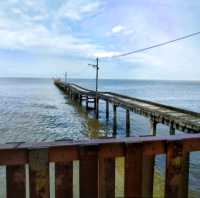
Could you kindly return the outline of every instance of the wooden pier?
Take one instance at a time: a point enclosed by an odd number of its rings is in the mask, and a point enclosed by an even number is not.
[[[131,97],[115,93],[109,92],[98,92],[97,97],[98,102],[96,104],[96,92],[92,90],[86,89],[77,85],[73,84],[66,84],[61,81],[57,80],[56,79],[55,84],[57,86],[67,94],[69,95],[72,100],[78,100],[81,105],[83,100],[87,101],[86,102],[86,108],[88,108],[89,103],[94,103],[93,108],[96,112],[96,118],[100,117],[99,116],[99,100],[105,101],[106,109],[106,119],[109,120],[109,105],[111,105],[113,109],[113,134],[115,134],[117,129],[117,108],[120,107],[126,110],[126,130],[127,136],[129,136],[130,130],[130,111],[135,113],[143,116],[149,118],[150,122],[152,135],[156,135],[156,126],[160,123],[169,126],[169,131],[171,135],[174,135],[176,130],[182,131],[188,133],[200,133],[200,113],[194,112],[187,110],[174,107],[153,102]]]
[[[165,187],[164,194],[166,198],[184,198],[188,197],[188,179],[189,169],[184,163],[185,157],[190,152],[200,150],[200,134],[182,134],[184,135],[159,137],[154,136],[144,137],[133,137],[117,139],[103,139],[79,141],[62,141],[34,143],[11,143],[0,145],[0,165],[6,166],[6,182],[7,198],[25,198],[27,193],[32,198],[50,198],[50,182],[52,178],[49,174],[49,163],[55,163],[55,197],[58,198],[74,197],[73,175],[74,169],[73,162],[78,160],[79,164],[78,171],[79,182],[76,189],[79,193],[81,198],[110,198],[115,197],[115,157],[124,157],[125,162],[124,171],[124,198],[152,197],[152,194],[146,195],[149,187],[144,185],[146,183],[144,175],[144,171],[143,167],[147,158],[151,158],[157,155],[166,154]],[[153,179],[150,184],[153,187]]]

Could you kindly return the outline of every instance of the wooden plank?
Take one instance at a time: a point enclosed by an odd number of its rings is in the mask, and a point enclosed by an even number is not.
[[[27,163],[28,159],[27,151],[23,149],[15,149],[11,150],[0,150],[0,165],[22,165]]]
[[[72,198],[73,196],[73,166],[72,162],[67,162],[69,163],[56,163],[55,166],[55,179],[56,193],[56,197],[61,198]]]
[[[185,154],[187,154],[183,152],[183,145],[181,141],[175,141],[173,142],[169,142],[167,146],[167,151],[166,170],[166,174],[165,193],[165,197],[168,198],[174,197],[179,198],[184,198],[188,197],[188,172],[187,173],[184,171],[188,171],[188,169],[187,164],[186,167],[184,163],[185,161]]]
[[[124,156],[124,145],[122,144],[103,144],[105,145],[101,145],[99,148],[98,155],[99,153],[99,158],[111,158],[120,157]]]
[[[15,166],[7,166],[6,169],[6,174],[7,192],[7,198],[11,198],[15,197],[24,198],[26,197],[25,182],[25,165],[19,165]]]
[[[115,159],[113,158],[103,158],[99,160],[99,197],[104,198],[114,198],[115,196]]]
[[[142,197],[142,163],[143,165],[142,161],[143,157],[142,144],[138,143],[139,144],[127,144],[126,148],[125,163],[125,197],[129,198],[132,197]]]
[[[163,140],[159,140],[161,141],[149,141],[143,142],[143,154],[146,156],[151,156],[159,154],[164,154],[165,152],[165,142],[167,141]]]
[[[81,147],[80,150],[80,197],[83,198],[87,197],[89,198],[98,197],[98,162],[97,147],[95,146],[89,146],[87,147]]]
[[[30,174],[30,198],[49,198],[49,171],[48,154],[48,150],[46,149],[40,149],[38,150],[32,150],[29,152],[29,156]]]
[[[183,139],[184,145],[183,144],[184,148],[184,151],[187,151],[185,152],[190,151],[199,151],[200,149],[200,139],[198,138],[193,139],[195,138],[189,139],[191,138],[184,140]]]
[[[61,146],[62,147],[53,147],[49,149],[49,162],[69,162],[74,160],[78,160],[79,158],[79,154],[78,147],[74,146],[69,146],[65,147]]]

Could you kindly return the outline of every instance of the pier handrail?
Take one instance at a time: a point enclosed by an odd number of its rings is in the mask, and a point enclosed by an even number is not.
[[[188,197],[188,181],[189,167],[185,166],[184,161],[186,155],[190,152],[200,150],[200,134],[183,134],[185,135],[168,136],[154,137],[156,136],[123,138],[119,139],[112,138],[106,139],[101,139],[78,141],[61,141],[33,143],[9,143],[0,145],[0,165],[6,165],[7,197],[16,197],[25,198],[26,194],[26,183],[28,178],[30,191],[30,198],[35,197],[48,198],[50,193],[49,184],[51,178],[49,175],[49,163],[55,162],[55,194],[57,198],[73,197],[73,160],[79,160],[79,178],[80,184],[79,189],[80,197],[115,197],[115,157],[124,157],[125,161],[124,172],[124,197],[144,197],[147,190],[144,186],[143,174],[144,168],[145,158],[161,154],[166,154],[165,198],[170,198],[175,197],[179,198]],[[153,182],[148,184],[153,186]],[[27,167],[28,171],[24,168]]]

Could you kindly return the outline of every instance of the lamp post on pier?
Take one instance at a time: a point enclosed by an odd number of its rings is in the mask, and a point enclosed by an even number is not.
[[[96,91],[95,89],[96,93],[95,106],[95,107],[96,115],[97,120],[99,116],[99,112],[97,111],[99,111],[98,106],[98,78],[99,64],[99,59],[97,56],[96,60],[96,64],[89,64],[87,65],[91,66],[96,69]]]

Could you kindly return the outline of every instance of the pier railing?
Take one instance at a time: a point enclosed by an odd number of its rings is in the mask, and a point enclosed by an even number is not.
[[[73,197],[73,160],[79,160],[79,191],[80,197],[96,198],[115,197],[115,157],[124,157],[125,161],[124,172],[124,197],[130,198],[135,197],[152,197],[153,179],[147,180],[145,173],[146,160],[151,159],[157,155],[162,154],[166,155],[165,197],[170,198],[174,197],[181,198],[188,196],[188,180],[189,168],[185,161],[185,156],[189,157],[189,152],[200,150],[200,134],[183,134],[185,135],[158,137],[153,136],[143,137],[134,137],[118,139],[105,139],[78,141],[76,142],[63,141],[35,143],[30,144],[26,143],[12,143],[0,145],[0,165],[6,165],[6,174],[7,198],[19,197],[20,198],[25,198],[27,193],[30,192],[30,198],[48,198],[50,195],[50,189],[49,162],[55,162],[55,197],[60,198]],[[27,192],[27,187],[30,189]]]

